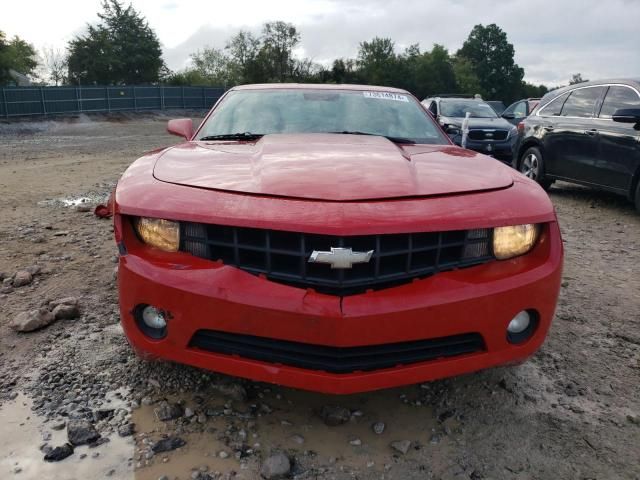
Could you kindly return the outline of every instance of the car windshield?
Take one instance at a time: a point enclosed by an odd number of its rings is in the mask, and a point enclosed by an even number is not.
[[[478,118],[496,118],[497,116],[496,112],[486,102],[475,100],[441,100],[440,105],[441,115],[447,117],[460,118],[465,117],[467,112],[471,113],[471,117]]]
[[[379,135],[395,140],[430,144],[447,144],[448,142],[435,123],[414,98],[409,95],[390,92],[370,91],[306,89],[280,89],[239,90],[230,92],[209,118],[198,133],[198,139],[232,135],[241,133],[248,139],[255,135],[309,133],[345,133]]]

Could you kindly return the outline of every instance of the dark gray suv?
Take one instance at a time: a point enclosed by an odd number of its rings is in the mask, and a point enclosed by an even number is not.
[[[474,150],[496,158],[511,165],[513,155],[513,151],[517,138],[517,129],[506,120],[498,116],[491,106],[482,100],[473,98],[462,98],[455,97],[434,97],[425,99],[421,102],[433,115],[456,145],[462,144],[462,123],[467,112],[471,115],[469,122],[469,131],[466,145],[467,149]]]
[[[582,83],[554,91],[544,97],[531,115],[519,124],[520,135],[519,144],[513,166],[548,189],[556,179],[608,190],[625,196],[634,202],[640,211],[640,79],[616,79]]]

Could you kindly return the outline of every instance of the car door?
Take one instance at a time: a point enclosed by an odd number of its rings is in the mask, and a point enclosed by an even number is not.
[[[532,123],[535,125],[533,135],[541,141],[543,146],[543,154],[545,174],[548,176],[557,176],[561,163],[561,159],[557,156],[560,152],[559,144],[563,141],[559,129],[556,129],[556,125],[559,121],[563,106],[570,93],[563,93],[544,105],[537,113],[535,117],[537,121]]]
[[[605,95],[595,127],[598,129],[599,147],[597,166],[599,173],[599,184],[619,190],[623,193],[629,192],[632,186],[633,175],[640,169],[640,132],[634,128],[633,124],[613,122],[611,118],[618,109],[633,108],[640,108],[640,94],[633,88],[623,85],[610,85]]]
[[[516,125],[525,118],[526,118],[528,114],[527,110],[528,110],[526,101],[519,101],[511,105],[503,112],[501,116],[512,124]]]
[[[598,183],[598,132],[594,119],[594,113],[606,88],[602,86],[590,86],[588,87],[581,87],[571,91],[563,106],[560,114],[555,120],[553,126],[553,134],[555,138],[553,152],[554,164],[552,170],[554,175],[559,177],[586,183]]]

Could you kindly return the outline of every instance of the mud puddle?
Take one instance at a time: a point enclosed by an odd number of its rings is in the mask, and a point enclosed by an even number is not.
[[[386,465],[393,463],[399,454],[389,446],[392,442],[409,439],[413,441],[412,450],[432,450],[441,454],[444,444],[434,445],[431,441],[442,427],[434,416],[431,407],[416,404],[409,399],[417,394],[415,388],[397,389],[369,394],[343,396],[339,397],[274,387],[262,390],[259,402],[268,404],[272,410],[267,414],[248,415],[253,406],[250,402],[226,402],[220,398],[212,400],[186,395],[166,399],[172,402],[179,402],[195,412],[192,423],[197,431],[190,426],[182,433],[176,432],[172,425],[155,419],[154,406],[144,406],[134,411],[132,419],[138,431],[146,433],[142,438],[138,437],[136,480],[155,480],[163,475],[179,479],[189,479],[194,470],[225,473],[242,471],[245,478],[259,478],[260,459],[275,451],[285,451],[293,458],[304,454],[309,460],[305,464],[345,466],[371,472],[383,473]],[[151,444],[167,435],[178,436],[186,441],[186,445],[177,450],[145,459]],[[345,425],[327,426],[320,417],[319,412],[326,405],[342,406],[352,412],[351,418]],[[238,438],[239,433],[244,446],[242,454],[230,445],[229,438]],[[235,421],[228,415],[211,416],[211,412],[221,412],[226,409],[234,411]],[[384,422],[384,431],[380,434],[374,433],[372,425],[379,422]],[[197,416],[207,411],[207,421],[198,426]],[[406,399],[407,403],[400,403],[399,399]]]
[[[18,479],[59,480],[80,480],[109,477],[126,480],[135,478],[133,469],[134,443],[131,438],[123,438],[111,434],[109,442],[96,448],[85,446],[76,447],[73,454],[60,462],[49,463],[43,460],[44,454],[39,447],[46,442],[53,446],[60,446],[67,442],[66,428],[56,432],[52,429],[31,411],[31,402],[25,395],[20,395],[14,400],[0,406],[0,424],[5,432],[11,432],[11,435],[0,435],[0,478],[10,478],[11,473]]]
[[[114,185],[105,185],[105,189],[100,191],[92,191],[70,196],[57,198],[47,199],[38,202],[38,206],[44,206],[63,207],[79,209],[85,207],[89,210],[96,206],[107,202],[111,191]]]

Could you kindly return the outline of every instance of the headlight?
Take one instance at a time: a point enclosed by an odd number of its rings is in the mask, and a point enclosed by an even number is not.
[[[459,127],[455,125],[446,125],[445,127],[445,131],[448,135],[452,135],[456,136],[461,134],[461,131]]]
[[[539,226],[534,224],[521,225],[501,227],[494,228],[493,237],[493,251],[496,258],[501,260],[510,258],[527,253],[532,249],[538,239],[539,231]]]
[[[179,248],[180,231],[178,222],[167,220],[141,217],[134,220],[134,225],[137,232],[140,237],[146,244],[167,252],[176,252]]]
[[[513,126],[515,127],[512,127],[508,134],[507,139],[509,139],[517,135],[518,133],[517,127]]]

